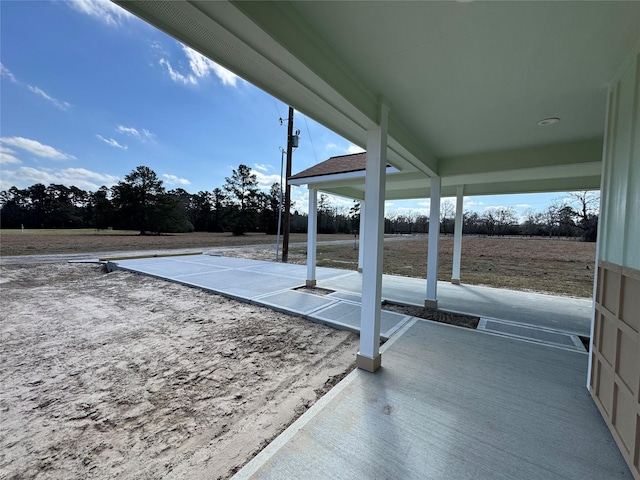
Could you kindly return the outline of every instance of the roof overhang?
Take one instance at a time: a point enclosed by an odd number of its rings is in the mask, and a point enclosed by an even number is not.
[[[600,188],[602,142],[598,139],[586,141],[493,153],[455,158],[448,164],[448,174],[441,176],[441,196],[455,196],[458,186],[464,186],[464,191],[466,196],[479,195],[529,193],[583,190],[596,190]],[[346,173],[293,179],[288,182],[292,185],[307,185],[312,188],[337,195],[364,200],[365,178],[365,170]],[[430,195],[430,186],[429,177],[419,172],[393,172],[386,175],[386,199],[402,199],[425,198]]]
[[[387,193],[389,199],[427,195],[426,177],[441,175],[444,195],[455,185],[464,185],[467,194],[480,194],[598,188],[608,84],[627,55],[640,40],[640,2],[548,2],[526,1],[498,2],[377,2],[163,1],[116,1],[118,4],[361,147],[366,148],[367,131],[376,126],[381,98],[390,105],[387,161],[401,173],[415,176],[413,184],[389,174]],[[360,189],[356,177],[351,185],[324,185],[339,194],[356,197]],[[562,118],[559,124],[544,127],[537,125],[539,120],[553,116]]]

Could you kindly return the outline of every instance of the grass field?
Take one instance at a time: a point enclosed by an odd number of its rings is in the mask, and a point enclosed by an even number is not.
[[[230,233],[214,233],[200,232],[184,234],[150,235],[140,236],[137,231],[78,229],[63,230],[47,229],[25,229],[24,232],[20,230],[0,230],[0,256],[9,256],[121,251],[136,250],[152,250],[163,249],[206,248],[263,244],[276,244],[276,236],[259,233],[234,236]],[[353,235],[319,235],[319,240],[329,240],[352,239]],[[290,234],[290,243],[306,242],[306,234]]]
[[[595,243],[544,238],[512,238],[464,237],[462,244],[461,279],[463,283],[581,297],[592,297],[595,257]],[[426,278],[427,236],[417,236],[386,240],[384,248],[384,273],[411,277]],[[349,245],[320,245],[317,251],[317,266],[357,269],[358,252]],[[438,280],[450,281],[452,273],[453,237],[441,237],[439,247],[439,257]],[[300,249],[292,249],[292,253],[300,253]]]
[[[595,255],[595,243],[543,238],[509,238],[463,237],[461,279],[463,283],[591,298],[593,286]],[[122,231],[86,229],[74,230],[0,230],[0,256],[7,256],[148,250],[227,247],[253,245],[275,245],[275,235],[252,234],[236,237],[229,233],[197,233],[151,236],[141,236],[132,231]],[[386,236],[384,250],[384,273],[411,277],[424,278],[426,272],[427,236]],[[359,255],[350,242],[342,244],[318,245],[317,266],[356,270]],[[447,281],[451,280],[453,237],[441,237],[439,248],[439,280]],[[291,247],[290,261],[305,262],[306,247]],[[353,240],[352,235],[319,235],[317,240]],[[306,234],[291,234],[291,243],[306,242]]]

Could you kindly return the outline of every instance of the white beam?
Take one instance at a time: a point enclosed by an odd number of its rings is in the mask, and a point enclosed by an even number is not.
[[[454,237],[453,260],[451,284],[460,284],[461,251],[462,242],[463,218],[463,208],[464,186],[458,186],[456,193],[456,213],[454,231]]]
[[[365,210],[365,231],[361,233],[366,240],[363,245],[363,265],[361,315],[360,328],[360,349],[358,353],[356,363],[359,368],[372,372],[376,371],[381,366],[381,356],[379,352],[381,304],[382,270],[383,237],[384,231],[384,213],[388,116],[388,106],[383,102],[380,107],[380,125],[375,128],[369,129],[367,133],[367,149],[365,195],[367,206]]]
[[[429,228],[428,247],[427,270],[427,289],[425,303],[425,307],[433,308],[437,308],[437,281],[438,259],[438,246],[440,226],[440,197],[441,177],[432,177],[430,183],[430,207]]]
[[[308,229],[307,238],[308,236],[307,247],[307,273],[306,286],[316,286],[316,256],[317,234],[317,190],[313,189],[309,189]]]
[[[358,257],[358,271],[361,272],[363,271],[363,261],[364,249],[363,245],[364,243],[365,221],[365,201],[360,202],[360,211],[358,248],[359,248]]]

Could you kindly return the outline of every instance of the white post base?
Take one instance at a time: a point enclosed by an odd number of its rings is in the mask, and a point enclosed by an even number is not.
[[[425,299],[424,304],[425,308],[431,308],[436,309],[438,304],[438,301],[436,300],[431,300]]]
[[[375,358],[370,358],[362,355],[358,352],[356,360],[356,364],[357,368],[373,373],[379,369],[381,365],[381,356],[380,352]]]

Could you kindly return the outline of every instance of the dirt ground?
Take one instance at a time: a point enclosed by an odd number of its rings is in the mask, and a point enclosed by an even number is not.
[[[0,478],[69,479],[73,478],[182,479],[226,479],[352,369],[357,347],[357,336],[266,309],[234,301],[207,292],[127,272],[103,273],[101,266],[59,264],[38,265],[10,265],[1,267],[0,327],[2,338],[0,365]]]

